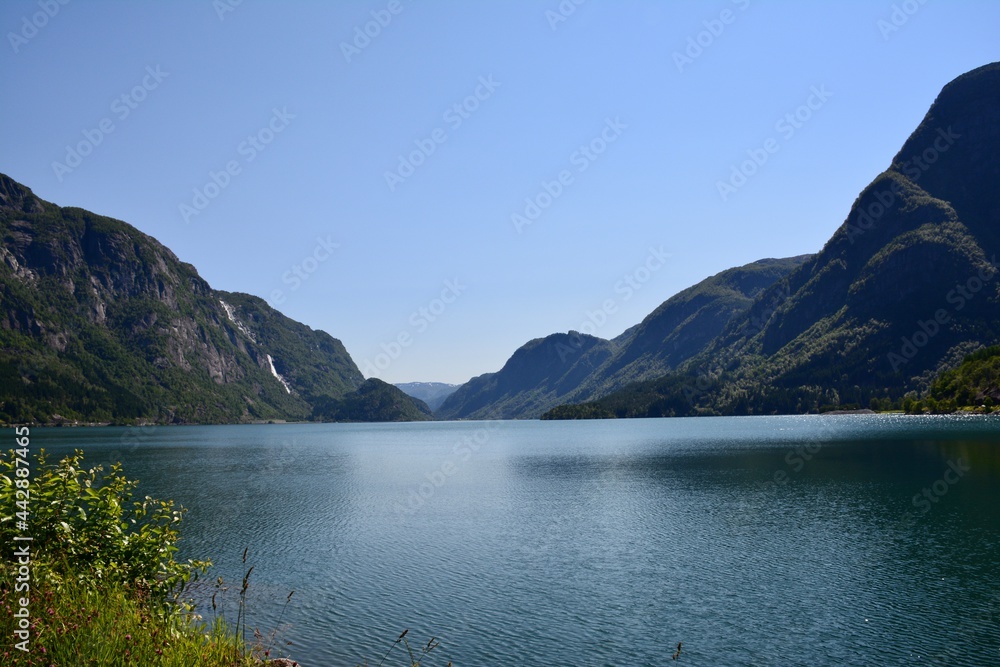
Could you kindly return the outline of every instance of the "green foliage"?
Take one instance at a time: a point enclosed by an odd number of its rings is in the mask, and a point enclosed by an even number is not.
[[[424,421],[432,419],[432,413],[425,403],[406,394],[396,387],[374,378],[365,381],[358,390],[338,399],[330,397],[321,397],[316,400],[312,416],[313,420],[339,422],[379,422]]]
[[[0,664],[45,667],[49,665],[119,667],[134,665],[157,667],[255,667],[267,660],[275,643],[256,632],[252,644],[246,641],[245,607],[241,605],[242,635],[219,616],[209,624],[180,598],[187,585],[211,564],[206,561],[177,562],[174,557],[183,513],[173,502],[134,497],[138,482],[125,478],[119,463],[106,472],[99,466],[85,469],[79,450],[51,465],[43,451],[29,461],[24,450],[14,450],[0,459],[0,541],[11,546],[15,535],[30,534],[30,574],[27,588],[14,588],[17,558],[9,548],[0,557],[0,633],[11,639],[18,627],[14,611],[24,606],[21,599],[27,599],[31,622],[29,651],[21,651],[10,642],[0,649]],[[16,529],[17,512],[28,512],[28,531]],[[249,570],[244,578],[241,601],[245,601]],[[30,470],[23,462],[30,462],[31,478],[17,472]],[[25,487],[29,494],[26,505],[17,505],[24,497]]]
[[[991,410],[1000,395],[1000,345],[981,349],[967,356],[959,367],[941,374],[932,384],[929,392],[930,400],[947,401],[959,408],[978,408],[982,406]]]
[[[163,602],[178,594],[183,585],[211,564],[205,561],[177,562],[174,558],[183,511],[171,501],[161,501],[150,498],[133,499],[138,482],[124,478],[120,464],[114,464],[106,473],[101,466],[84,468],[82,452],[78,451],[50,465],[43,451],[31,463],[34,474],[28,489],[29,524],[33,557],[37,567],[55,583],[70,577],[80,582],[111,582],[142,591],[155,600]],[[26,469],[18,464],[19,457],[13,450],[0,460],[0,507],[4,508],[0,522],[0,542],[14,545],[16,511],[18,504],[17,471]],[[2,559],[12,559],[11,550],[5,550]]]
[[[555,407],[543,414],[539,419],[546,420],[572,420],[605,419],[616,418],[615,414],[605,407],[596,403],[586,403],[582,404],[569,404]]]
[[[619,391],[595,401],[578,405],[559,406],[542,415],[542,419],[642,418],[708,415],[713,414],[710,400],[720,381],[718,377],[707,375],[696,376],[680,373],[671,373],[657,380],[631,384]]]

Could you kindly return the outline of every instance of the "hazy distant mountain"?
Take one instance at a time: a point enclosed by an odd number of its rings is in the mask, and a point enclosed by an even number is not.
[[[578,413],[655,416],[661,414],[802,412],[826,405],[867,404],[873,399],[900,399],[905,393],[925,389],[939,371],[956,366],[969,351],[1000,341],[1000,275],[997,264],[1000,236],[1000,62],[964,74],[947,85],[892,162],[858,197],[843,224],[818,254],[758,296],[745,319],[732,322],[711,345],[680,368],[681,373],[626,389],[582,410]],[[568,408],[558,415],[573,416]]]
[[[407,394],[426,403],[431,410],[436,410],[443,402],[448,397],[457,389],[459,385],[436,382],[412,382],[408,383],[398,383],[394,385]]]
[[[125,223],[75,208],[61,208],[36,198],[29,189],[0,174],[0,401],[0,420],[8,422],[75,420],[96,421],[235,422],[259,419],[307,419],[316,400],[326,397],[340,398],[362,385],[363,377],[339,340],[287,318],[257,297],[213,290],[191,265],[182,262],[162,244]]]
[[[704,350],[735,316],[746,313],[755,296],[803,263],[809,256],[784,259],[767,259],[719,273],[671,297],[639,324],[610,341],[574,332],[533,340],[517,350],[500,371],[474,378],[457,390],[435,413],[441,418],[532,418],[561,403],[595,398],[633,382],[662,375]]]

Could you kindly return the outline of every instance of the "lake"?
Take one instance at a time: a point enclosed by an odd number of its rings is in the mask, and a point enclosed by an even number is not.
[[[33,430],[32,448],[60,452],[82,448],[89,464],[121,460],[142,494],[174,499],[189,509],[182,528],[181,557],[214,559],[213,572],[238,589],[244,548],[250,548],[250,621],[266,632],[280,622],[290,655],[308,667],[377,663],[404,628],[415,646],[436,635],[442,644],[423,665],[651,666],[667,664],[677,643],[684,642],[679,665],[1000,665],[1000,417],[845,415],[570,422],[472,422],[53,429]],[[233,620],[237,609],[231,592],[220,610]],[[384,664],[407,665],[398,646]]]

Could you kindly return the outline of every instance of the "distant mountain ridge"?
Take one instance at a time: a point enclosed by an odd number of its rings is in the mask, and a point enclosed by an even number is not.
[[[425,402],[431,410],[436,410],[443,402],[448,397],[459,387],[459,385],[437,382],[411,382],[407,383],[399,383],[394,385],[412,397]]]
[[[640,323],[611,341],[571,331],[531,341],[517,350],[499,372],[473,378],[445,400],[435,413],[440,419],[483,418],[498,415],[502,418],[534,418],[560,403],[589,400],[634,382],[656,377],[677,367],[700,352],[716,338],[733,318],[747,312],[757,295],[807,260],[810,255],[785,259],[766,259],[719,273],[671,297]]]
[[[259,420],[300,420],[312,417],[314,404],[345,397],[362,386],[364,378],[340,341],[288,318],[255,296],[213,290],[190,264],[183,263],[164,245],[126,223],[75,208],[62,208],[38,199],[28,188],[0,174],[0,362],[0,421],[49,423],[63,421],[112,422],[229,423]],[[418,406],[412,404],[402,407],[407,414]]]
[[[668,376],[612,394],[578,410],[563,408],[550,416],[657,416],[671,414],[751,414],[807,411],[844,404],[866,405],[873,400],[901,400],[904,395],[925,392],[939,372],[957,366],[969,351],[1000,342],[998,259],[1000,242],[1000,62],[965,73],[944,87],[920,124],[891,162],[856,199],[845,221],[819,253],[759,295],[749,310],[749,321],[732,323],[712,344]],[[696,378],[709,378],[696,396],[681,396]]]

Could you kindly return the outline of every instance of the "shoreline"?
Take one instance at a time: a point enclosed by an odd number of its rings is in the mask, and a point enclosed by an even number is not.
[[[77,422],[73,421],[12,423],[0,425],[3,428],[13,428],[26,426],[32,428],[148,428],[171,427],[217,426],[239,426],[347,424],[394,424],[417,423],[460,423],[466,421],[489,421],[512,422],[539,421],[626,421],[636,419],[665,419],[747,417],[841,416],[896,415],[910,417],[943,416],[976,416],[987,417],[1000,415],[1000,408],[989,412],[983,412],[981,408],[968,410],[957,410],[950,412],[934,412],[908,413],[901,410],[878,411],[863,409],[837,410],[801,413],[742,415],[685,415],[673,417],[616,417],[589,419],[519,419],[467,420],[463,419],[418,421],[347,422],[266,420],[260,420],[245,422],[190,422],[186,423],[166,422],[150,422],[138,424],[128,424],[109,422]]]

